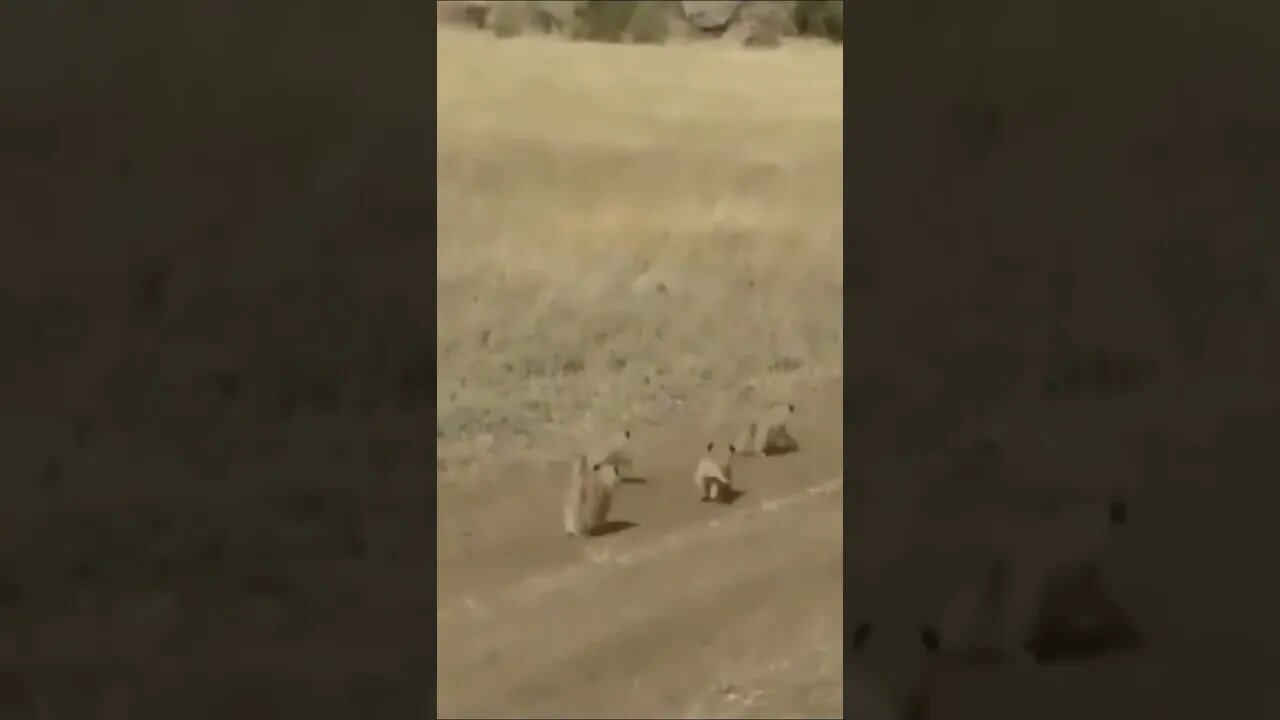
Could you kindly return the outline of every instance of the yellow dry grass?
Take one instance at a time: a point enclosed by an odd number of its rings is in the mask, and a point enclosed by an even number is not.
[[[443,27],[438,32],[438,408],[442,457],[455,447],[527,450],[571,429],[657,419],[665,409],[688,402],[714,406],[782,399],[798,384],[836,375],[842,364],[842,50],[798,41],[779,50],[751,51],[718,42],[659,47],[568,42],[543,36],[499,40],[486,33]]]

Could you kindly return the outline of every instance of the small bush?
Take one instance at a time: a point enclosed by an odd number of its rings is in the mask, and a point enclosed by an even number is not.
[[[521,35],[527,26],[529,18],[529,8],[526,0],[511,0],[492,4],[489,14],[489,23],[495,35],[500,38],[509,38]]]
[[[640,4],[639,0],[588,0],[581,6],[580,15],[583,39],[606,42],[621,42],[635,12]]]
[[[745,6],[740,13],[738,22],[748,24],[751,28],[760,30],[763,34],[770,35],[776,34],[780,37],[788,37],[797,35],[794,14],[794,4],[773,1],[767,2],[756,1]]]
[[[798,0],[794,7],[794,23],[798,34],[820,37],[843,44],[843,3],[839,0]]]
[[[626,33],[634,43],[659,44],[665,43],[669,36],[668,13],[662,2],[638,2],[626,27]]]
[[[437,22],[442,25],[470,25],[483,28],[483,23],[478,24],[474,22],[471,12],[473,8],[472,4],[464,0],[438,0],[436,7]]]
[[[479,4],[468,2],[464,10],[466,21],[473,26],[479,29],[485,29],[490,8],[486,5]]]
[[[529,24],[541,32],[549,34],[566,35],[571,33],[576,3],[571,0],[531,0],[529,4]]]

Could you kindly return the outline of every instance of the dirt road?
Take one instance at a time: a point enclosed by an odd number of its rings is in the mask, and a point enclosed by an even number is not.
[[[838,385],[796,400],[798,411],[791,425],[802,449],[785,457],[743,459],[736,468],[735,483],[744,493],[730,506],[700,503],[688,477],[706,441],[728,442],[732,428],[709,433],[690,416],[679,426],[633,429],[638,481],[622,485],[612,514],[620,529],[586,541],[564,537],[557,519],[566,468],[557,466],[477,490],[441,487],[438,505],[437,687],[439,717],[529,717],[840,716],[842,700],[842,387]]]

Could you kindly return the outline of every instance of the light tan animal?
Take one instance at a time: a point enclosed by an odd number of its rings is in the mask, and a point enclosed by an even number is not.
[[[728,445],[728,454],[723,463],[714,456],[714,441],[706,446],[706,454],[699,461],[693,475],[693,483],[700,490],[702,502],[727,502],[732,492],[732,461],[736,452],[735,444]]]
[[[794,403],[772,408],[750,422],[737,437],[734,443],[740,454],[746,456],[779,454],[798,450],[798,444],[788,431],[786,424],[795,411]]]
[[[609,465],[620,471],[630,469],[633,461],[627,451],[631,434],[630,430],[623,430],[612,434],[604,438],[588,451],[586,456],[589,465],[602,464]]]
[[[566,534],[571,536],[588,537],[597,532],[606,523],[612,504],[612,495],[620,479],[616,466],[604,463],[589,464],[587,454],[577,456],[571,467],[570,482],[563,501],[563,520]]]

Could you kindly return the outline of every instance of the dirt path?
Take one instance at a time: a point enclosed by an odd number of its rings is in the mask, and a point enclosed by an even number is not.
[[[612,517],[635,525],[585,542],[565,538],[558,524],[558,502],[564,486],[563,468],[555,467],[481,490],[442,489],[438,504],[437,710],[441,717],[558,717],[803,716],[838,716],[842,708],[842,388],[838,385],[796,400],[799,409],[791,425],[802,449],[791,456],[742,460],[734,480],[744,494],[730,507],[700,504],[687,476],[707,440],[728,441],[730,428],[709,433],[690,419],[681,427],[635,428],[637,472],[645,482],[623,485]]]

